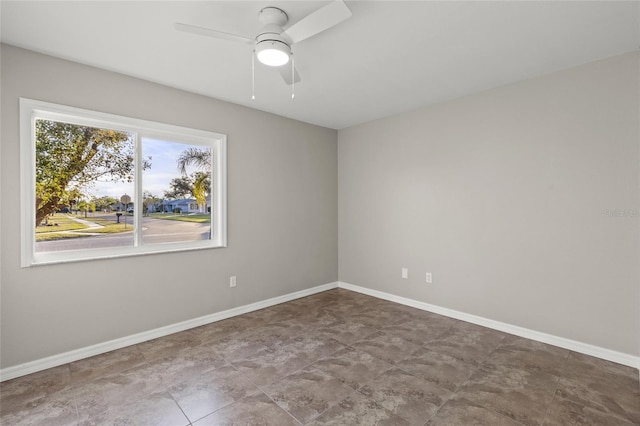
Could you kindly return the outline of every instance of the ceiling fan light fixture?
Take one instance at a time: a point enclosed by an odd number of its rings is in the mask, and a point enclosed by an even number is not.
[[[255,50],[258,60],[265,65],[275,67],[281,66],[287,64],[289,61],[291,50],[290,46],[283,42],[275,40],[264,40],[256,44]]]

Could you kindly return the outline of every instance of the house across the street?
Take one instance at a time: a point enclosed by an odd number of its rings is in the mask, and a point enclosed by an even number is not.
[[[161,211],[167,212],[196,213],[204,213],[205,211],[202,210],[194,198],[186,198],[188,199],[164,200],[162,202],[162,207]],[[207,197],[206,202],[206,212],[211,211],[210,210],[211,205],[210,202],[210,197]],[[148,210],[151,211],[151,208]]]

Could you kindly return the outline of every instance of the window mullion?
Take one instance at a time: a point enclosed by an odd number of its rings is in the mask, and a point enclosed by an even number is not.
[[[142,139],[139,133],[135,131],[134,136],[134,147],[135,151],[134,158],[134,210],[133,208],[134,216],[134,246],[142,246],[142,216],[143,208],[142,204],[143,194],[142,186],[143,184],[142,179],[143,169],[142,146]]]

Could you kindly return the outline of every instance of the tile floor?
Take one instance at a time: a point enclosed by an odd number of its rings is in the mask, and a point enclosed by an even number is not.
[[[0,389],[1,425],[198,425],[457,425],[640,425],[640,392],[638,370],[522,338],[341,289],[336,289],[276,306],[2,383]]]

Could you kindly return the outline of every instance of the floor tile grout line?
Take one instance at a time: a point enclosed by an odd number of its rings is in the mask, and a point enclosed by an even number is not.
[[[431,416],[430,419],[435,417],[440,410],[445,404],[453,399],[458,395],[458,391],[467,384],[476,372],[480,370],[485,361],[493,354],[500,344],[506,337],[506,335],[502,337],[502,338],[491,352],[480,362],[478,364],[469,375],[466,380],[456,387],[454,391],[452,391],[448,398],[444,401],[440,405],[434,412]],[[483,408],[493,412],[493,411],[486,407],[482,406]],[[425,425],[430,421],[428,420]]]
[[[291,413],[279,404],[264,390],[262,386],[258,385],[250,379],[246,378],[253,384],[266,396],[280,408],[302,425],[303,423],[299,420]],[[307,364],[300,368],[281,377],[276,380],[265,385],[264,386],[272,385],[281,381],[292,375],[302,371],[312,365],[319,361],[317,360]],[[320,416],[322,413],[320,413],[312,419],[305,423],[306,424]],[[332,355],[336,353],[342,349],[338,349],[330,354]],[[328,410],[330,408],[324,409],[323,413]],[[341,342],[338,343],[342,344]]]
[[[343,401],[348,398],[352,395],[359,392],[351,387],[351,392],[344,398],[343,399],[332,404],[328,404],[328,407],[324,410],[304,423],[302,424],[306,425],[316,420],[322,416],[324,414],[333,408],[337,406]]]
[[[563,360],[561,370],[557,377],[556,381],[556,385],[550,401],[548,404],[541,426],[544,426],[547,422],[548,417],[560,389],[560,381],[563,376],[564,371],[566,370],[568,361],[571,353],[572,352],[568,350]]]
[[[297,420],[294,416],[282,407],[275,401],[271,398],[269,394],[264,391],[262,387],[249,377],[242,371],[237,368],[228,358],[222,354],[219,354],[223,360],[246,380],[254,386],[259,393],[261,393],[275,404],[278,408],[282,410],[288,415],[294,419],[297,423],[302,424],[301,422]],[[196,420],[196,422],[201,420],[229,406],[234,404],[240,400],[245,398],[248,396],[244,396],[244,397],[218,408],[212,412]],[[273,323],[267,323],[268,325]],[[278,381],[284,378],[280,378]],[[300,371],[301,369],[295,370]],[[190,420],[188,416],[186,417]]]
[[[167,389],[166,391],[174,402],[178,407],[185,417],[189,423],[189,425],[192,425],[194,421],[189,417],[180,404],[176,399],[172,393]]]
[[[628,422],[631,420],[629,418],[622,416],[617,413],[609,411],[604,411],[594,407],[592,409],[600,413],[605,416],[614,418],[620,420],[624,422]],[[563,363],[563,373],[568,367],[569,360],[573,354],[575,356],[579,356],[584,355],[577,352],[569,350],[567,354]],[[554,402],[555,400],[555,396],[560,394],[561,391],[560,386],[560,380],[564,379],[567,380],[572,380],[568,374],[559,375],[556,390],[554,394]],[[567,399],[571,402],[575,402],[568,398]],[[582,403],[578,402],[578,404],[583,405]],[[638,412],[640,415],[640,410]],[[639,385],[640,387],[640,380]]]
[[[71,394],[72,394],[73,402],[76,414],[76,419],[79,425],[81,419],[80,418],[80,414],[79,405],[77,400],[76,393],[72,390],[70,390]]]
[[[319,414],[308,421],[304,423],[298,419],[291,413],[287,409],[283,407],[276,401],[272,398],[270,394],[265,391],[262,386],[256,385],[254,384],[258,390],[263,394],[270,400],[279,408],[289,415],[291,417],[298,423],[302,425],[306,424],[320,416],[322,414]],[[290,375],[288,375],[268,384],[264,386],[272,385],[282,380],[283,380]],[[298,372],[302,370],[302,369],[295,371]],[[296,374],[295,373],[290,374]]]
[[[309,363],[304,365],[298,369],[280,378],[279,379],[266,385],[271,385],[283,380],[290,376],[299,372],[311,366],[312,367],[320,361],[320,360],[329,358],[334,355],[341,350],[346,348],[350,348],[354,350],[359,351],[358,349],[334,339],[330,338],[330,340],[334,340],[344,347],[342,347],[328,354]],[[245,375],[245,377],[261,391],[266,396],[276,404],[280,408],[286,412],[300,423],[302,423],[297,419],[283,407],[274,400],[271,397],[263,388],[263,387],[257,384]],[[305,424],[310,422],[316,419],[322,415],[322,414],[340,403],[342,401],[338,401],[333,404],[330,404],[323,412],[319,413],[311,419],[308,420]],[[349,395],[356,393],[363,395],[357,389],[351,388],[351,392]],[[331,372],[324,372],[335,378],[333,379],[340,380],[335,375],[331,374]],[[383,374],[388,370],[386,370],[379,374],[376,378]],[[393,368],[393,364],[389,363],[391,368]],[[370,355],[377,359],[381,359],[372,355]],[[373,381],[375,379],[371,379],[369,382]],[[244,375],[241,371],[240,373]],[[381,360],[385,362],[385,360]],[[366,397],[365,395],[362,396]]]

